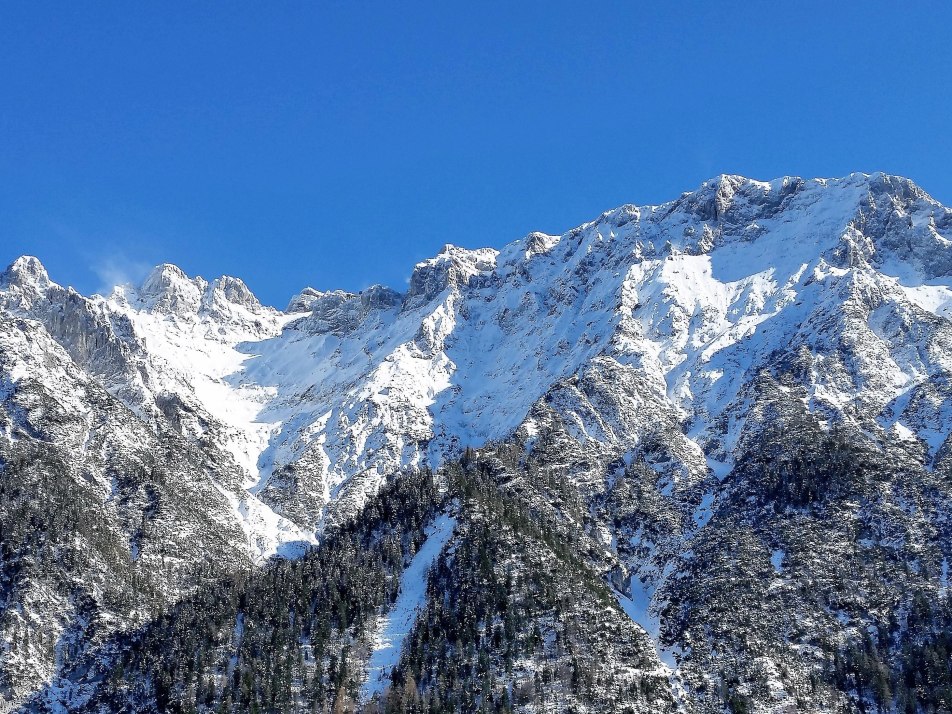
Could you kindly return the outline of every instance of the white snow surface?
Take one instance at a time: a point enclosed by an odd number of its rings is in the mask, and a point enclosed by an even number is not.
[[[420,610],[425,604],[429,571],[439,555],[452,536],[457,521],[450,514],[441,514],[427,530],[427,538],[402,574],[398,598],[389,611],[379,617],[372,652],[368,664],[368,675],[361,691],[361,701],[367,701],[378,693],[382,693],[389,684],[392,669],[398,664],[406,636],[412,631]]]

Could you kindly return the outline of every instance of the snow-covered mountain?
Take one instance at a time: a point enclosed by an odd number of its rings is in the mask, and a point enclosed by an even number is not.
[[[85,297],[52,281],[37,258],[19,258],[0,277],[0,465],[22,460],[28,444],[50,444],[68,465],[70,488],[83,488],[112,541],[79,548],[95,561],[106,549],[135,574],[143,557],[176,566],[150,568],[152,586],[174,600],[205,561],[262,563],[274,554],[295,558],[363,510],[393,475],[404,470],[445,465],[471,449],[518,442],[525,463],[566,485],[583,506],[575,525],[589,536],[605,574],[638,626],[648,632],[686,707],[713,667],[684,641],[693,624],[676,631],[673,602],[690,600],[674,583],[713,528],[767,434],[795,411],[825,434],[842,429],[929,480],[952,467],[952,214],[906,178],[855,173],[842,179],[756,181],[723,175],[662,206],[622,206],[558,237],[535,232],[498,250],[451,247],[414,267],[406,293],[378,285],[358,293],[304,289],[283,312],[261,305],[241,280],[190,278],[173,265],[157,266],[140,286],[118,286],[110,295]],[[3,629],[8,640],[45,629],[50,617],[64,630],[84,628],[61,583],[8,587]],[[60,645],[48,656],[33,647],[7,647],[3,662],[14,702],[64,669]],[[103,634],[133,625],[138,615],[95,592],[92,599]],[[649,471],[651,497],[620,488],[641,464]],[[945,534],[919,544],[944,564],[951,544]],[[783,684],[773,685],[763,707],[788,705]],[[915,528],[942,531],[933,510]],[[539,487],[529,501],[552,499],[552,490]],[[124,486],[129,470],[143,474],[134,487]],[[557,506],[553,518],[572,519]]]

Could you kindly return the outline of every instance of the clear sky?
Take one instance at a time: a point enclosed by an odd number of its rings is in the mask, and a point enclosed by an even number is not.
[[[192,275],[240,275],[265,302],[281,306],[301,287],[360,289],[378,281],[401,289],[415,262],[436,253],[444,243],[498,247],[535,229],[558,234],[621,203],[662,203],[724,171],[767,180],[781,175],[828,176],[878,170],[907,175],[946,204],[952,203],[952,2],[748,2],[519,2],[3,3],[0,7],[0,263],[25,253],[38,255],[56,280],[87,292],[140,275],[153,263],[174,262]]]

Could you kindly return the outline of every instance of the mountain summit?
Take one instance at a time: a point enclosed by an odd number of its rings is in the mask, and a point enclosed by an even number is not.
[[[289,679],[286,705],[382,706],[399,686],[404,705],[457,692],[434,673],[447,671],[481,692],[473,707],[570,711],[777,711],[952,706],[952,699],[907,674],[949,643],[948,559],[952,558],[952,213],[906,178],[854,173],[842,179],[785,178],[764,182],[724,174],[661,206],[621,206],[558,237],[535,232],[498,250],[447,247],[414,268],[405,294],[379,285],[358,293],[303,289],[283,312],[262,306],[240,278],[192,279],[172,264],[156,267],[141,285],[90,298],[52,282],[37,258],[20,257],[0,277],[0,467],[4,485],[0,672],[8,708],[151,711],[175,700],[200,709],[262,701],[253,667],[244,681],[241,639],[253,615],[248,567],[314,589],[298,577],[331,553],[385,569],[396,590],[388,594],[364,585],[362,604],[316,633],[267,624],[301,651],[276,670]],[[224,582],[206,642],[178,641],[174,623],[214,583]],[[134,654],[160,625],[169,650],[201,652],[201,662],[173,668],[160,692],[156,670],[166,665]],[[534,590],[528,584],[546,568],[566,579]],[[449,614],[477,618],[464,633],[445,629]],[[283,621],[299,626],[303,606],[286,603]],[[402,618],[402,639],[394,646],[386,627]],[[588,663],[578,649],[600,653],[601,664]]]

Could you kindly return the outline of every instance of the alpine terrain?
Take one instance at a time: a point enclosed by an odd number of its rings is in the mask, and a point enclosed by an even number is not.
[[[281,311],[262,305],[239,278],[193,279],[171,264],[157,267],[141,284],[87,297],[54,282],[36,257],[19,257],[0,277],[0,712],[952,712],[952,213],[904,177],[855,174],[839,179],[755,181],[725,174],[659,207],[624,205],[558,237],[535,232],[498,250],[447,247],[414,268],[404,291],[376,285],[358,293],[304,289]]]

